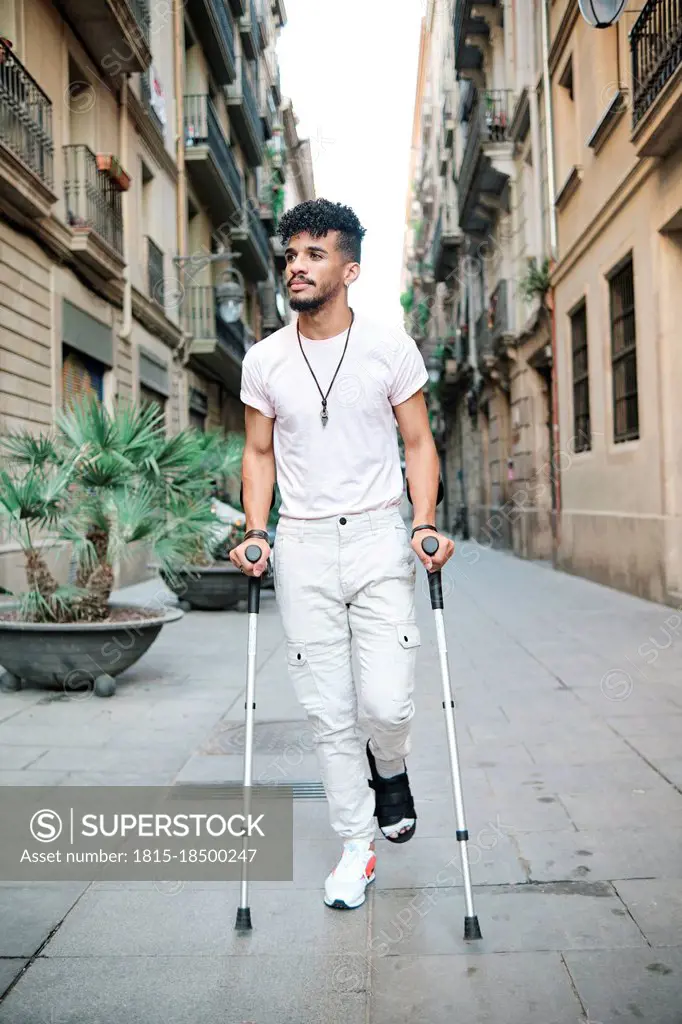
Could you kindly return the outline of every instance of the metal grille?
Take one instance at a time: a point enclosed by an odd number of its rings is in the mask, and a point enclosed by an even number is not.
[[[574,448],[576,452],[589,451],[591,447],[589,392],[587,328],[586,306],[584,303],[571,317],[572,365],[573,384]]]
[[[150,297],[163,308],[165,308],[164,258],[163,253],[150,237],[148,240],[148,289]]]
[[[293,800],[325,800],[326,796],[323,783],[319,781],[308,780],[304,781],[294,781],[278,780],[264,784],[254,783],[253,788],[259,790],[275,788],[286,789],[291,788]],[[243,789],[243,783],[230,780],[220,786],[228,790],[239,790]]]
[[[633,264],[630,259],[610,280],[610,305],[613,393],[614,441],[619,442],[639,438],[635,316]]]
[[[148,0],[130,0],[130,5],[138,25],[142,29],[142,33],[146,42],[150,42],[151,21],[149,4]]]
[[[631,31],[630,40],[632,63],[633,97],[633,128],[638,123],[656,99],[682,62],[682,0],[648,0]]]
[[[50,189],[53,185],[52,103],[5,43],[0,40],[0,142],[5,146],[40,178]]]
[[[185,132],[186,144],[189,148],[194,145],[207,144],[213,154],[217,164],[232,190],[237,201],[242,203],[243,191],[242,177],[222,127],[215,107],[210,97],[204,94],[184,96],[185,114]]]
[[[98,170],[95,154],[86,145],[72,145],[63,147],[65,164],[65,180],[64,184],[68,224],[76,230],[83,229],[94,231],[118,253],[122,256],[122,217],[121,194],[106,172]]]

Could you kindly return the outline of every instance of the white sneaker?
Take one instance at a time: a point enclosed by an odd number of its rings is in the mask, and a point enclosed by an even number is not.
[[[339,862],[326,879],[324,903],[328,906],[339,909],[355,909],[364,903],[366,886],[375,879],[376,854],[367,841],[349,841],[344,844],[343,854]]]

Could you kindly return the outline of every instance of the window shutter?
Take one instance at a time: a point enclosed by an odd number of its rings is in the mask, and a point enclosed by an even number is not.
[[[105,368],[102,364],[64,345],[62,368],[62,384],[63,406],[66,407],[74,403],[93,396],[101,401],[103,397],[103,380]]]

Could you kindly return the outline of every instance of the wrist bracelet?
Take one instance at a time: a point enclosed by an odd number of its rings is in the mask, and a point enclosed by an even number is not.
[[[414,527],[411,534],[411,538],[413,538],[416,532],[422,530],[428,529],[429,530],[433,530],[434,532],[438,532],[436,527],[430,524],[423,524]]]
[[[263,530],[259,529],[251,529],[245,533],[244,540],[252,539],[250,538],[254,537],[258,537],[263,539],[269,542],[269,536],[267,532]]]

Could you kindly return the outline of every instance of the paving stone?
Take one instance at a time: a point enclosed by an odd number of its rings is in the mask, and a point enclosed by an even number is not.
[[[365,1024],[364,975],[359,984],[350,973],[347,956],[322,957],[313,953],[305,957],[279,955],[239,957],[185,955],[136,957],[88,957],[80,960],[39,958],[0,1007],[0,1024],[96,1024],[116,1024],[136,1020],[151,1024],[268,1024],[318,1024],[323,1021]]]
[[[611,787],[607,784],[604,791],[598,790],[592,794],[563,794],[558,798],[566,809],[571,820],[579,829],[624,828],[630,823],[649,826],[654,830],[682,822],[682,795],[669,786],[667,792],[653,794],[644,787]]]
[[[682,828],[665,827],[655,830],[630,826],[622,829],[601,828],[576,831],[526,833],[516,836],[516,843],[531,878],[538,881],[567,880],[584,878],[591,881],[631,878],[662,878],[679,879],[682,875]]]
[[[39,886],[9,886],[0,883],[0,957],[32,957],[52,931],[64,918],[77,900],[83,888],[79,883],[74,884]]]
[[[5,770],[20,770],[37,764],[46,752],[46,746],[8,746],[0,745],[0,769]]]
[[[455,1021],[464,1021],[468,1024],[567,1024],[582,1020],[580,1003],[572,990],[569,975],[557,953],[512,953],[504,954],[421,956],[395,956],[372,959],[371,1024],[393,1024],[397,1021],[422,1021],[431,1024],[451,1024]]]
[[[621,902],[607,883],[550,883],[540,886],[523,885],[509,891],[492,892],[486,889],[475,891],[475,907],[484,938],[475,944],[476,951],[483,953],[636,947],[645,944],[640,931],[624,910]],[[384,891],[377,889],[374,894],[371,948],[380,956],[429,955],[455,954],[473,948],[463,940],[464,903],[461,890],[447,889]]]
[[[0,999],[14,980],[20,973],[28,960],[17,958],[0,958]]]
[[[564,954],[564,959],[576,989],[589,1015],[589,1020],[606,1024],[678,1024],[682,1019],[682,949],[646,949],[599,950],[588,953],[570,951]]]
[[[88,890],[45,949],[45,955],[53,957],[96,956],[184,956],[190,949],[195,956],[232,955],[236,956],[273,955],[286,949],[295,950],[297,955],[353,953],[364,946],[366,931],[366,906],[356,914],[342,914],[325,906],[318,892],[289,889],[262,889],[252,902],[253,932],[245,936],[234,931],[236,905],[233,892],[210,890],[183,890],[171,897],[158,890]]]
[[[626,880],[613,882],[616,890],[649,942],[654,946],[682,946],[682,878],[673,879],[664,879]]]

